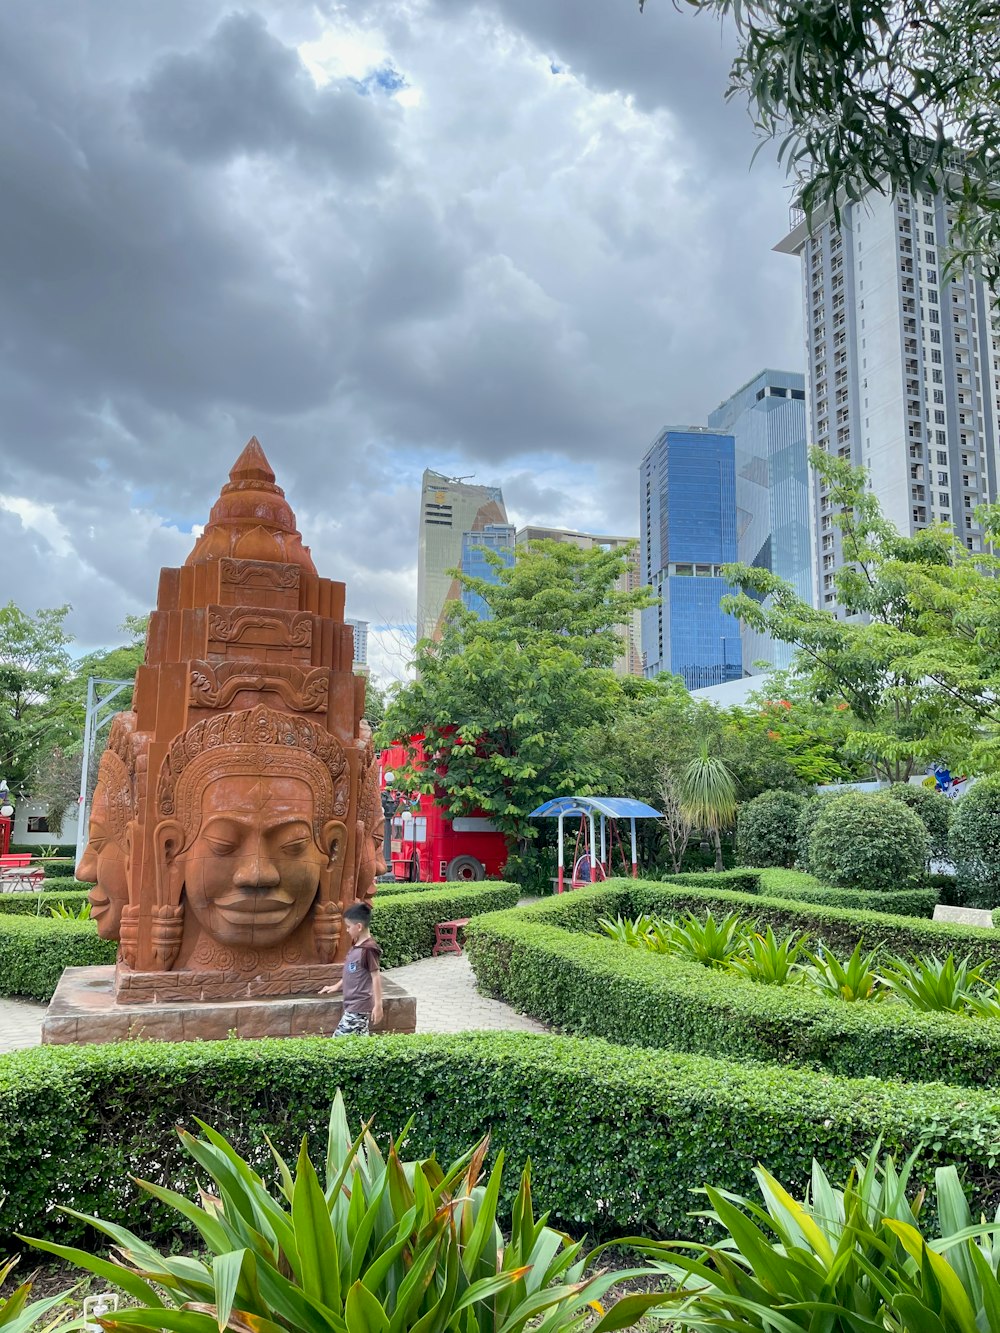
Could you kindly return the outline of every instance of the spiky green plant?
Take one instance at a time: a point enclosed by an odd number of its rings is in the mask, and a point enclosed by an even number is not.
[[[774,934],[772,927],[768,925],[765,934],[756,933],[746,937],[743,951],[732,959],[732,969],[750,980],[767,985],[785,985],[801,982],[805,966],[800,960],[805,951],[805,941],[797,931],[779,939]]]
[[[48,1333],[66,1320],[65,1310],[59,1312],[53,1319],[46,1321],[46,1316],[65,1302],[71,1292],[67,1291],[35,1302],[28,1301],[33,1286],[30,1280],[19,1285],[8,1297],[0,1297],[0,1333],[28,1333],[33,1330],[37,1333]],[[0,1261],[0,1289],[4,1285],[18,1261],[14,1259]]]
[[[50,915],[55,918],[74,920],[87,920],[91,918],[92,909],[90,901],[84,901],[74,908],[71,904],[60,903],[49,906]]]
[[[709,967],[727,968],[745,948],[748,929],[747,923],[735,911],[718,922],[709,910],[703,918],[692,913],[672,923],[665,933],[671,952]]]
[[[973,968],[970,955],[957,962],[950,952],[944,960],[934,954],[910,959],[891,957],[881,966],[882,978],[892,994],[914,1009],[923,1012],[940,1012],[961,1013],[969,1011],[972,993],[982,983],[986,962]]]
[[[280,1184],[277,1198],[224,1137],[200,1121],[203,1139],[181,1130],[182,1143],[211,1183],[196,1204],[182,1194],[142,1180],[140,1186],[195,1226],[206,1256],[163,1255],[124,1228],[66,1209],[113,1240],[118,1262],[49,1241],[31,1240],[37,1248],[65,1259],[121,1288],[135,1304],[101,1320],[108,1333],[162,1330],[173,1333],[410,1333],[573,1333],[582,1328],[596,1309],[601,1316],[591,1333],[615,1333],[664,1298],[657,1293],[628,1295],[604,1314],[598,1303],[611,1286],[644,1270],[592,1270],[599,1249],[589,1254],[533,1214],[529,1167],[525,1168],[513,1209],[510,1240],[505,1243],[497,1219],[504,1153],[485,1179],[486,1138],[445,1171],[433,1158],[403,1163],[394,1143],[384,1157],[366,1125],[352,1142],[340,1093],[331,1108],[324,1183],[320,1181],[303,1141],[294,1172],[273,1149]]]
[[[599,938],[608,938],[630,947],[648,949],[652,947],[651,937],[654,926],[657,922],[656,918],[649,914],[643,914],[631,920],[619,916],[614,920],[603,918],[598,919],[598,930],[589,934]]]
[[[847,1002],[874,1001],[883,998],[884,992],[879,985],[879,978],[873,967],[877,949],[863,955],[860,940],[846,963],[842,963],[826,945],[821,945],[817,953],[805,952],[811,964],[806,970],[805,979],[808,984],[820,992],[834,995]]]
[[[680,806],[684,818],[693,826],[708,834],[714,842],[716,854],[716,869],[720,871],[724,869],[721,848],[721,833],[733,826],[736,817],[737,797],[735,780],[722,758],[710,754],[708,741],[702,740],[698,753],[682,770],[679,784]]]
[[[1000,1223],[975,1225],[955,1166],[938,1168],[934,1182],[941,1235],[929,1240],[921,1229],[922,1189],[909,1201],[907,1189],[915,1158],[911,1156],[898,1172],[891,1156],[879,1164],[877,1146],[866,1163],[857,1163],[843,1189],[834,1188],[819,1165],[813,1162],[811,1188],[799,1202],[762,1166],[755,1173],[765,1206],[709,1187],[706,1192],[713,1208],[705,1214],[728,1231],[728,1239],[716,1247],[671,1240],[646,1247],[659,1271],[677,1283],[670,1305],[655,1313],[677,1328],[826,1333],[979,1333],[1000,1328],[1000,1247],[995,1239]]]

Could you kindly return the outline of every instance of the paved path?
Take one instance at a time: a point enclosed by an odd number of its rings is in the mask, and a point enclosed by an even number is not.
[[[545,1026],[517,1013],[506,1004],[479,995],[468,959],[463,955],[424,959],[403,967],[388,970],[385,975],[397,981],[417,999],[417,1023],[419,1032],[444,1033],[491,1029],[545,1032]],[[3,998],[0,1002],[0,1054],[38,1045],[45,1005]]]

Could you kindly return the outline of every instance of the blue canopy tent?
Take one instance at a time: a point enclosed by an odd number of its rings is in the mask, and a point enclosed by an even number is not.
[[[558,818],[558,873],[557,892],[564,892],[564,818],[578,816],[589,823],[589,854],[592,861],[595,845],[595,819],[599,814],[601,831],[600,848],[600,863],[605,874],[607,870],[607,821],[627,818],[630,822],[631,838],[631,869],[633,878],[637,878],[636,818],[663,818],[662,814],[643,802],[629,798],[617,798],[601,796],[564,796],[549,800],[530,813],[529,818]]]

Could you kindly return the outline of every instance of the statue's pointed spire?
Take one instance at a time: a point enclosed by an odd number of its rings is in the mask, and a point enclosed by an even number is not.
[[[231,469],[229,475],[231,482],[258,481],[273,485],[275,481],[275,475],[256,436],[252,436]]]
[[[230,470],[229,478],[211,511],[209,522],[185,563],[191,565],[227,556],[298,565],[312,573],[316,572],[308,548],[303,546],[294,515],[281,487],[275,485],[275,475],[256,436],[252,436]]]

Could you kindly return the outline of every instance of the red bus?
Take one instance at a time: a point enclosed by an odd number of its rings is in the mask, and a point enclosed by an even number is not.
[[[426,882],[475,881],[502,874],[507,858],[506,840],[485,815],[474,815],[449,819],[431,795],[421,795],[410,800],[405,797],[396,814],[392,816],[389,868],[397,880]],[[393,784],[394,775],[407,763],[409,746],[395,743],[383,750],[379,759],[381,792],[397,791]],[[419,764],[424,762],[421,736],[414,736],[409,745],[416,750]]]

